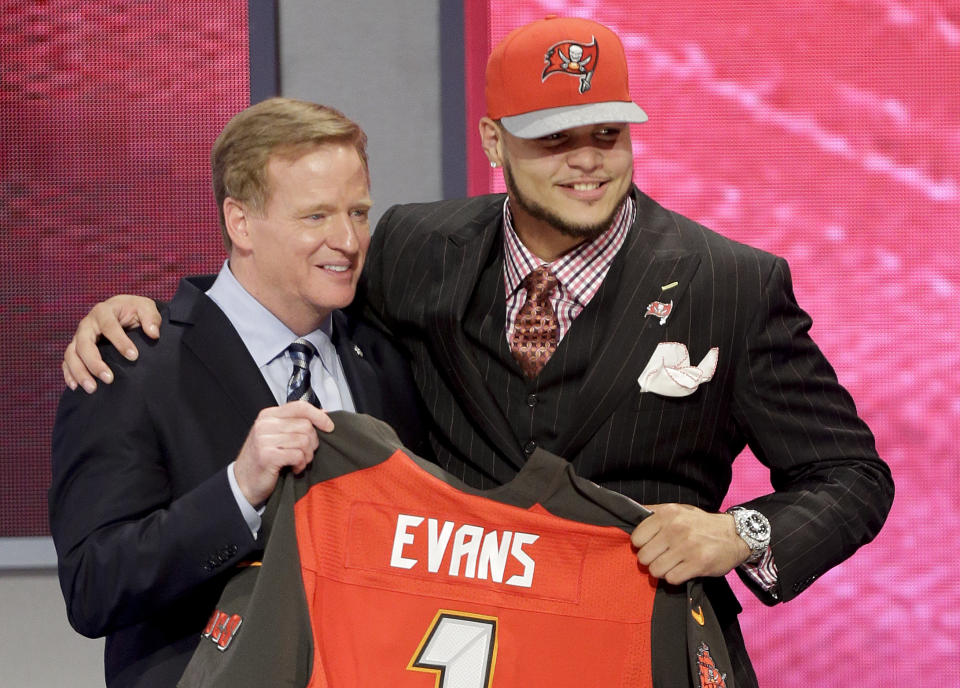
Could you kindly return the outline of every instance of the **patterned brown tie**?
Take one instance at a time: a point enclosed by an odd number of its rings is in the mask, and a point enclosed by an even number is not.
[[[557,319],[549,298],[559,282],[546,266],[541,266],[524,278],[523,285],[527,291],[526,300],[517,315],[510,344],[513,355],[528,378],[536,377],[556,350],[559,337],[559,329]]]

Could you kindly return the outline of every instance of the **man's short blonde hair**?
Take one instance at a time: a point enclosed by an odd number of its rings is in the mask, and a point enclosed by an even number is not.
[[[232,246],[226,228],[223,206],[225,198],[231,197],[258,212],[263,212],[270,197],[270,191],[267,176],[267,166],[271,157],[296,158],[317,146],[328,144],[351,144],[359,155],[369,184],[369,174],[366,148],[367,138],[361,127],[337,110],[326,106],[292,99],[276,97],[268,99],[245,109],[232,118],[217,137],[211,152],[211,162],[213,186],[224,243],[229,252]]]

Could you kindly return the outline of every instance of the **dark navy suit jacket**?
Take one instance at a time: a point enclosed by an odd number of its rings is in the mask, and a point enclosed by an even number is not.
[[[225,471],[237,455],[259,411],[277,402],[229,320],[204,293],[213,277],[183,279],[173,299],[163,310],[162,336],[157,342],[132,332],[141,354],[137,363],[126,362],[109,344],[100,350],[117,376],[112,385],[101,385],[95,395],[66,391],[61,398],[53,433],[53,476],[49,496],[51,529],[58,552],[60,580],[72,626],[89,637],[106,636],[105,667],[108,686],[173,686],[182,674],[233,566],[259,548],[234,501]],[[334,312],[334,339],[357,410],[389,422],[406,442],[424,449],[420,427],[419,400],[406,363],[383,334],[342,312]]]

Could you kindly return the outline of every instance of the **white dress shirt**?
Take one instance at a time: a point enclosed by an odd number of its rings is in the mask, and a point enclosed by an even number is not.
[[[229,262],[225,261],[214,283],[206,293],[223,312],[236,330],[274,395],[278,405],[286,403],[287,385],[293,371],[293,363],[285,349],[299,337],[257,300],[242,286],[229,269]],[[303,336],[314,345],[318,354],[312,358],[310,363],[311,387],[326,411],[339,410],[355,411],[354,402],[332,339],[333,318],[328,316],[318,329]],[[232,492],[255,538],[260,526],[260,511],[250,504],[243,495],[236,481],[233,461],[227,471]]]

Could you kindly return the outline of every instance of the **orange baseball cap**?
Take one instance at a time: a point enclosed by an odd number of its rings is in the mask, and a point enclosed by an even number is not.
[[[578,18],[560,18],[553,15],[514,30],[496,46],[489,57],[486,69],[486,92],[487,113],[490,118],[499,120],[508,132],[520,138],[536,138],[574,127],[607,122],[624,122],[641,123],[648,119],[646,113],[630,98],[627,63],[623,47],[615,32],[597,22]]]

